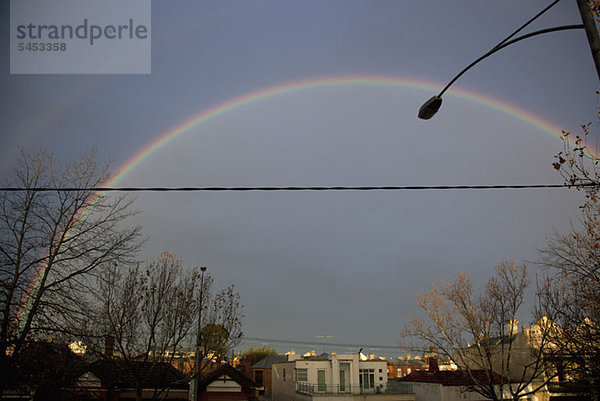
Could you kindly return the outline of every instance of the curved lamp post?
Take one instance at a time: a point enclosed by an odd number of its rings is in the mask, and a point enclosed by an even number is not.
[[[535,36],[552,32],[577,29],[585,29],[588,39],[596,67],[597,73],[600,79],[600,41],[595,23],[586,0],[577,0],[583,24],[573,25],[568,25],[544,29],[525,34],[517,37],[513,37],[532,22],[561,0],[556,0],[503,40],[486,53],[474,61],[457,74],[442,90],[439,94],[435,95],[424,103],[419,110],[418,117],[425,120],[432,118],[437,112],[441,106],[442,102],[442,96],[454,82],[470,69],[484,59],[504,48],[522,40]]]

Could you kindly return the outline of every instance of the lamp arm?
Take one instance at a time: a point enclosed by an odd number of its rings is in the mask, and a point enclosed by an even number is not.
[[[584,29],[584,24],[578,24],[576,25],[568,25],[548,28],[528,33],[508,41],[501,42],[501,44],[495,47],[474,61],[457,74],[442,90],[436,97],[441,97],[454,82],[456,81],[466,72],[481,61],[500,50],[508,46],[525,39],[543,34],[559,31],[579,29]]]
[[[550,4],[529,20],[513,32],[499,43],[492,49],[494,49],[504,44],[518,33],[529,25],[542,15],[545,13],[558,3],[561,0],[555,0]]]

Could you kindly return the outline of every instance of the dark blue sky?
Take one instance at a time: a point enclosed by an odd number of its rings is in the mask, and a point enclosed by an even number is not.
[[[219,284],[235,283],[246,306],[245,332],[249,337],[316,340],[315,335],[334,335],[333,342],[359,344],[396,344],[401,326],[416,312],[415,295],[440,279],[450,279],[462,268],[480,282],[491,274],[494,264],[503,259],[532,260],[552,230],[564,230],[576,216],[581,194],[564,190],[505,190],[480,192],[260,193],[139,193],[140,220],[150,240],[142,256],[149,259],[167,248],[191,265],[207,265]],[[48,147],[59,159],[69,159],[94,145],[117,169],[141,149],[177,124],[211,107],[265,87],[302,80],[345,75],[395,76],[435,83],[441,88],[452,76],[544,7],[547,1],[367,1],[349,0],[309,1],[168,1],[152,1],[152,75],[9,75],[9,57],[1,59],[0,90],[1,101],[0,172],[6,177],[14,163],[18,147]],[[123,179],[125,185],[437,185],[561,183],[550,162],[563,145],[558,139],[532,125],[480,103],[447,95],[439,115],[427,122],[417,120],[416,113],[422,102],[435,94],[419,88],[346,86],[310,89],[254,102],[204,123],[158,150]],[[594,120],[598,82],[583,30],[544,35],[516,44],[489,58],[460,79],[455,86],[506,102],[561,129],[577,131],[580,124]],[[563,0],[527,30],[580,22],[574,2]],[[1,49],[8,56],[8,2],[2,2]],[[289,345],[271,344],[284,351]]]

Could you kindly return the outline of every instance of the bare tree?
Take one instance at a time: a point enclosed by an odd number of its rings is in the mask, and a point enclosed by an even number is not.
[[[58,167],[49,153],[42,151],[31,154],[23,153],[13,179],[6,185],[16,190],[0,192],[0,357],[4,370],[19,356],[25,342],[44,333],[58,334],[69,331],[85,321],[86,303],[89,279],[103,265],[130,261],[139,247],[139,227],[124,225],[131,214],[131,199],[119,196],[107,196],[90,189],[100,186],[109,180],[108,166],[96,163],[96,151],[92,150],[73,163]],[[0,395],[5,383],[0,379]]]
[[[148,363],[149,368],[129,370],[134,373],[137,398],[141,400],[146,377],[140,375],[150,375],[155,365],[166,362],[171,363],[179,350],[178,348],[190,335],[194,326],[198,305],[196,294],[200,284],[197,270],[186,269],[170,252],[163,252],[160,258],[150,263],[143,270],[138,265],[128,268],[113,266],[107,269],[99,282],[96,322],[95,327],[98,331],[88,340],[93,349],[99,349],[101,344],[93,344],[93,339],[101,339],[107,336],[114,338],[114,353],[126,365],[135,365],[139,362]]]
[[[475,293],[469,276],[462,271],[454,280],[436,285],[430,290],[419,294],[417,303],[426,315],[425,319],[416,317],[404,329],[404,336],[416,338],[423,344],[423,349],[433,344],[441,354],[457,365],[465,380],[467,391],[475,392],[490,400],[520,399],[536,392],[547,384],[555,375],[554,370],[549,369],[545,358],[552,349],[548,334],[554,325],[548,319],[543,319],[530,329],[519,332],[517,317],[521,310],[526,292],[530,282],[525,266],[510,262],[497,264],[495,276],[490,279],[481,293]]]
[[[90,338],[90,342],[108,336],[113,337],[115,341],[114,355],[123,363],[133,365],[144,363],[146,368],[138,371],[142,376],[136,378],[137,399],[141,399],[143,386],[147,376],[152,374],[154,368],[164,363],[173,364],[186,356],[183,346],[188,345],[196,336],[197,321],[202,306],[203,337],[202,348],[205,354],[215,358],[225,357],[231,345],[238,342],[241,334],[241,307],[238,294],[230,287],[212,294],[213,279],[209,276],[202,280],[197,268],[187,268],[169,252],[163,252],[161,256],[142,269],[137,265],[129,268],[111,267],[101,279],[98,294],[97,326],[99,330]],[[175,383],[168,383],[154,392],[154,397],[160,397],[172,385],[189,380],[193,373],[193,369],[188,369],[185,375]],[[100,349],[100,343],[91,348]]]
[[[591,124],[583,125],[584,134],[576,137],[572,145],[568,141],[570,134],[564,133],[564,150],[557,155],[554,167],[561,173],[567,184],[585,188],[585,201],[581,207],[580,221],[573,223],[567,234],[555,233],[550,237],[547,244],[540,252],[542,265],[546,267],[548,275],[539,290],[540,305],[538,313],[550,316],[559,323],[562,329],[553,340],[560,349],[562,362],[561,381],[573,384],[580,384],[577,390],[588,392],[596,401],[600,396],[600,199],[597,194],[600,189],[600,171],[597,166],[600,160],[595,154],[586,150]]]

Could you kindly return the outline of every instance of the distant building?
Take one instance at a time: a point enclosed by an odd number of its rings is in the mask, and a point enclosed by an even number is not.
[[[387,401],[415,401],[411,386],[406,384],[394,385],[394,391],[388,391],[387,364],[385,360],[361,360],[358,354],[325,354],[319,356],[301,357],[294,355],[290,355],[290,361],[272,364],[272,401],[307,401],[330,400],[334,398],[338,400],[361,400],[365,399]]]
[[[428,369],[428,364],[420,358],[412,358],[410,354],[407,354],[406,358],[390,359],[387,360],[388,375],[389,379],[401,378],[406,376],[413,372],[418,371],[423,371]]]

